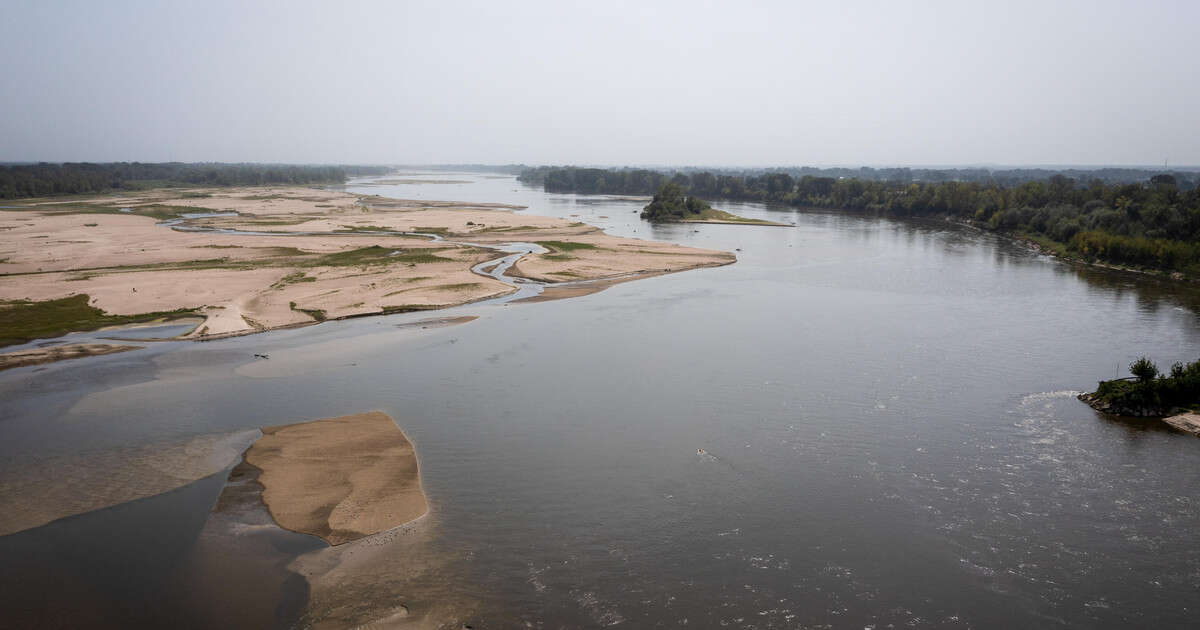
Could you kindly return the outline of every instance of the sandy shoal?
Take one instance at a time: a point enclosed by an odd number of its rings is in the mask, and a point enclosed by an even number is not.
[[[14,458],[0,463],[0,535],[5,535],[42,525],[61,518],[100,509],[170,491],[228,468],[260,433],[256,430],[196,436],[141,445],[76,453]]]
[[[0,353],[0,370],[55,362],[65,360],[123,352],[140,348],[140,346],[94,343],[72,344],[40,348],[4,353]]]
[[[244,461],[262,470],[258,479],[263,487],[263,500],[276,523],[288,530],[319,536],[334,546],[394,528],[422,516],[428,508],[421,486],[416,456],[412,444],[387,414],[376,411],[297,424],[264,428],[262,437],[247,450]]]
[[[568,242],[586,246],[568,251],[526,255],[510,273],[550,283],[629,277],[728,264],[736,259],[729,253],[606,235],[596,227],[563,219],[514,213],[515,207],[493,204],[401,200],[297,187],[170,189],[65,202],[44,199],[23,203],[24,209],[0,211],[0,300],[49,300],[87,293],[92,305],[109,313],[127,315],[189,309],[206,318],[189,336],[198,337],[233,335],[349,317],[454,306],[515,292],[514,285],[470,271],[473,265],[503,255],[481,247],[516,242]],[[187,219],[188,226],[263,232],[258,234],[182,231],[163,226],[153,217],[119,213],[116,208],[182,207],[195,211],[231,211],[237,215]],[[363,264],[320,264],[331,257],[370,247],[410,255]],[[440,241],[400,233],[441,234]]]
[[[1194,434],[1200,437],[1200,414],[1189,412],[1164,418],[1164,421],[1176,429]]]

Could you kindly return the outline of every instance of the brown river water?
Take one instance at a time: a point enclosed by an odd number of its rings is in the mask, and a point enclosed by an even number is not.
[[[1145,353],[1161,365],[1200,358],[1200,295],[1193,287],[1063,264],[990,234],[957,226],[740,204],[715,204],[736,214],[797,224],[790,228],[719,225],[649,225],[635,215],[645,201],[543,193],[503,176],[438,173],[419,176],[470,183],[350,184],[351,191],[405,198],[519,203],[531,213],[586,221],[615,234],[735,251],[739,263],[625,283],[585,297],[539,303],[486,302],[440,312],[351,320],[205,343],[157,342],[133,352],[0,373],[0,478],[6,493],[60,484],[100,493],[110,478],[98,468],[136,459],[140,476],[158,469],[147,451],[208,435],[379,409],[391,415],[416,444],[431,512],[412,543],[380,561],[421,575],[364,588],[364,598],[401,601],[415,610],[457,601],[458,619],[478,628],[700,627],[769,628],[1063,628],[1194,627],[1200,602],[1200,440],[1151,422],[1105,418],[1074,398]],[[256,554],[222,556],[208,516],[229,472],[226,468],[179,489],[0,537],[0,627],[249,627],[303,625],[308,586],[285,563],[322,546],[301,535],[267,537]],[[425,329],[407,324],[432,316],[478,315],[470,324]],[[258,577],[231,588],[224,580],[245,570]],[[149,338],[172,330],[131,331]]]

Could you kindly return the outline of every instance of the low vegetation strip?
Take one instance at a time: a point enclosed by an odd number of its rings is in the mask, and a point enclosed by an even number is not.
[[[134,315],[117,315],[107,313],[90,305],[88,295],[80,294],[60,299],[40,301],[23,300],[0,302],[0,346],[24,343],[37,339],[58,337],[71,332],[94,330],[105,327],[195,315],[192,309],[181,309],[173,311],[145,313]]]
[[[587,243],[562,241],[553,240],[555,241],[535,241],[537,245],[550,250],[560,252],[566,252],[578,250],[593,249],[598,249],[595,245]]]
[[[1200,360],[1189,363],[1174,363],[1167,374],[1161,374],[1156,365],[1144,356],[1129,365],[1133,377],[1099,382],[1096,392],[1081,394],[1080,399],[1101,411],[1118,415],[1135,416],[1165,416],[1179,410],[1200,411]]]

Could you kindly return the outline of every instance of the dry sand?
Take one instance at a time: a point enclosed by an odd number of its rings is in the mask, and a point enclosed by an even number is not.
[[[0,370],[42,364],[71,359],[123,352],[141,348],[141,346],[90,343],[86,344],[72,344],[33,349],[0,354]]]
[[[190,594],[189,606],[206,625],[260,627],[273,623],[305,628],[424,628],[461,627],[476,605],[472,597],[442,579],[445,566],[456,559],[453,553],[429,547],[432,530],[430,518],[418,518],[427,511],[412,446],[391,418],[379,411],[264,429],[264,436],[247,450],[243,462],[234,468],[183,570],[178,592]],[[307,545],[297,532],[322,536],[329,544]],[[301,578],[304,586],[298,589],[293,578]]]
[[[1200,414],[1188,412],[1165,418],[1163,420],[1174,428],[1200,436]]]
[[[245,461],[262,470],[258,480],[264,487],[263,500],[275,521],[285,529],[319,536],[333,546],[388,530],[420,517],[428,510],[421,487],[416,456],[412,445],[390,417],[380,411],[355,415],[263,429],[263,436],[246,452]]]
[[[165,189],[132,195],[70,200],[31,200],[23,209],[0,211],[0,300],[49,300],[87,293],[93,306],[110,313],[127,315],[192,308],[206,319],[190,335],[194,337],[234,335],[346,317],[447,307],[514,292],[512,285],[471,272],[471,266],[503,254],[467,244],[496,245],[513,242],[567,242],[582,247],[525,256],[512,274],[548,282],[606,279],[729,264],[736,259],[729,253],[610,236],[591,226],[555,218],[515,214],[513,205],[399,200],[299,187]],[[270,234],[239,234],[179,231],[160,225],[158,218],[118,212],[117,208],[160,211],[185,207],[188,212],[231,211],[238,215],[187,219],[188,226],[262,232]],[[386,232],[417,232],[441,234],[445,242]],[[373,258],[362,261],[347,252],[377,246]]]

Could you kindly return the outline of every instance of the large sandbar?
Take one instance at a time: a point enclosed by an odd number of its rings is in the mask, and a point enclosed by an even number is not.
[[[262,429],[263,436],[247,450],[244,461],[262,470],[257,481],[263,485],[263,500],[274,520],[283,528],[320,537],[333,546],[394,528],[422,516],[428,508],[421,486],[416,456],[412,444],[391,418],[382,412],[374,412]]]

